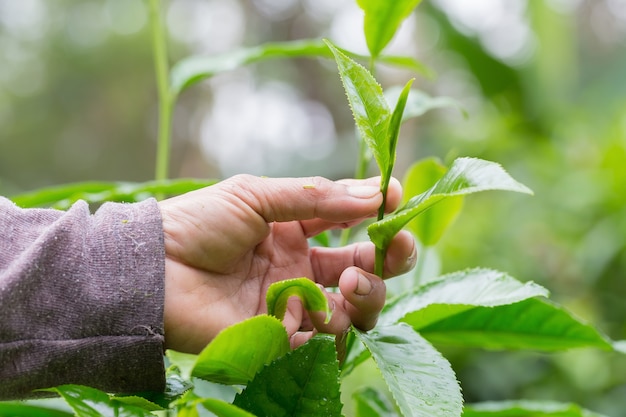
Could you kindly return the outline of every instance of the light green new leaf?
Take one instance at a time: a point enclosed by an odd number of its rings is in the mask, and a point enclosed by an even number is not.
[[[606,350],[613,350],[612,343],[592,325],[582,321],[563,308],[547,300],[539,298],[532,298],[512,304],[494,307],[476,307],[427,325],[423,326],[407,317],[403,320],[410,324],[431,342],[446,345],[498,350],[505,349],[524,349],[551,352],[575,348],[590,347]]]
[[[200,416],[198,409],[199,405],[208,410],[217,417],[255,417],[254,415],[228,402],[215,398],[209,398],[199,397],[191,392],[190,394],[177,403],[177,417],[193,417]]]
[[[311,280],[303,277],[279,281],[271,284],[267,291],[266,298],[267,309],[270,316],[274,316],[283,321],[287,306],[288,299],[293,296],[298,296],[301,300],[305,309],[310,312],[320,311],[326,314],[325,322],[328,323],[331,317],[331,312],[328,300],[320,288]]]
[[[403,20],[409,16],[415,7],[417,7],[421,0],[356,0],[359,7],[365,12],[364,25],[364,30],[367,44],[372,57],[376,58],[394,36]]]
[[[89,387],[78,385],[63,385],[41,391],[47,391],[59,394],[75,412],[77,417],[153,417],[154,415],[150,412],[141,408],[119,402],[111,398],[105,392]]]
[[[390,119],[388,128],[387,139],[389,146],[388,155],[389,153],[389,161],[387,171],[383,173],[383,182],[385,185],[383,188],[385,194],[391,177],[396,158],[396,148],[403,116],[409,95],[410,89],[414,79],[410,79],[406,84],[400,93],[393,112]]]
[[[466,115],[459,102],[449,97],[432,97],[422,91],[413,88],[409,96],[403,116],[403,122],[423,115],[430,110],[445,108],[455,108],[462,112],[462,114]],[[401,91],[400,87],[398,86],[386,89],[384,93],[389,103],[395,102]]]
[[[244,384],[251,380],[265,365],[286,353],[290,350],[289,338],[285,329],[280,321],[274,317],[266,315],[259,315],[230,326],[220,332],[198,356],[192,371],[192,376],[214,382],[225,384]]]
[[[200,403],[203,407],[214,414],[218,417],[255,417],[254,415],[232,404],[225,402],[221,400],[209,398],[204,398]]]
[[[249,383],[244,391],[236,397],[233,403],[239,407],[259,416],[286,417],[316,417],[320,416],[335,417],[340,417],[342,406],[340,399],[339,380],[339,370],[335,346],[334,337],[326,335],[318,335],[300,347],[277,359],[265,368]]]
[[[404,322],[389,326],[378,326],[368,333],[357,333],[360,339],[371,353],[401,412],[404,417],[450,417],[461,416],[463,402],[460,388],[453,370],[447,360],[423,338]]]
[[[419,240],[425,246],[433,246],[438,242],[449,227],[459,215],[463,205],[463,196],[452,196],[443,200],[421,215],[416,217],[407,224],[407,229],[411,231]],[[413,164],[407,171],[403,180],[404,199],[403,204],[405,204],[409,199],[426,191],[446,174],[447,168],[435,158],[427,158]]]
[[[523,400],[519,401],[487,402],[468,405],[466,406],[462,417],[567,417],[606,417],[606,416],[584,409],[576,404],[545,401],[534,401]]]
[[[156,411],[163,410],[167,407],[163,407],[143,397],[134,395],[132,396],[116,396],[110,397],[117,402],[136,407],[143,409],[147,411]]]
[[[382,311],[379,321],[382,324],[391,324],[400,321],[409,322],[414,328],[422,328],[428,325],[445,319],[476,307],[493,307],[515,303],[530,298],[541,296],[547,297],[549,293],[546,289],[532,282],[523,283],[502,272],[488,269],[478,268],[453,273],[445,275],[436,281],[412,290],[389,301]]]
[[[393,66],[410,70],[422,75],[429,79],[434,79],[436,74],[433,70],[421,62],[412,57],[406,56],[385,55],[377,56],[377,62],[387,64]]]
[[[457,158],[442,178],[428,191],[410,199],[406,204],[382,220],[371,224],[367,229],[371,240],[380,249],[386,249],[394,236],[410,221],[418,215],[439,202],[452,196],[457,196],[490,190],[504,190],[532,194],[532,191],[522,184],[514,180],[499,164],[475,158]]]
[[[270,59],[304,56],[315,56],[332,57],[324,43],[320,40],[299,40],[286,42],[269,43],[253,47],[239,49],[223,54],[215,56],[192,56],[181,61],[174,65],[171,71],[171,92],[174,97],[188,87],[202,80],[221,72],[232,70],[248,64]]]
[[[381,173],[386,173],[390,163],[388,136],[388,128],[391,116],[391,111],[382,91],[381,87],[368,70],[345,55],[329,42],[325,41],[335,57],[341,79],[359,132],[371,151],[377,163]]]
[[[170,369],[174,369],[175,371],[179,373],[183,380],[188,380],[190,379],[195,365],[198,359],[198,354],[193,354],[180,352],[169,349],[165,351],[165,355],[168,359],[170,364]]]

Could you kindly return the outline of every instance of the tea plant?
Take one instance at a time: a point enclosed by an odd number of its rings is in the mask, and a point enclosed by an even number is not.
[[[388,389],[362,388],[353,395],[355,416],[458,416],[475,417],[534,416],[587,417],[599,415],[573,404],[526,400],[464,405],[461,388],[450,363],[435,346],[551,352],[582,347],[621,352],[622,344],[610,340],[592,325],[579,320],[562,307],[548,300],[548,290],[532,282],[523,283],[502,272],[479,268],[465,270],[426,280],[419,272],[423,265],[421,260],[414,277],[409,290],[389,299],[376,328],[366,334],[353,328],[346,338],[346,358],[337,358],[335,338],[321,334],[295,350],[289,349],[289,338],[281,322],[289,296],[299,296],[308,310],[331,314],[325,297],[317,286],[306,277],[291,277],[270,287],[266,297],[269,312],[226,328],[197,356],[168,350],[167,388],[164,394],[113,396],[86,386],[68,385],[48,389],[64,399],[77,416],[137,416],[162,415],[197,416],[202,408],[218,416],[342,416],[341,386],[346,377],[365,362],[374,363]],[[261,45],[214,57],[189,57],[169,69],[159,0],[149,0],[160,102],[159,146],[156,181],[142,184],[86,183],[43,190],[13,198],[22,206],[55,205],[64,207],[79,198],[94,202],[109,200],[137,201],[151,195],[164,196],[212,184],[212,180],[167,180],[167,165],[172,112],[178,95],[193,84],[216,73],[261,60],[299,56],[334,58],[354,117],[361,146],[356,170],[358,178],[364,175],[373,157],[381,174],[381,191],[385,197],[396,159],[396,147],[402,122],[434,108],[452,104],[448,98],[431,98],[412,88],[412,79],[400,89],[393,107],[384,93],[374,76],[377,63],[386,62],[424,72],[424,66],[412,58],[384,56],[383,52],[402,22],[418,5],[420,0],[356,0],[364,13],[364,32],[370,54],[367,58],[341,49],[328,40],[309,40]],[[433,247],[460,211],[464,196],[478,192],[498,190],[530,194],[530,190],[493,162],[463,156],[446,168],[433,158],[416,162],[407,172],[404,183],[406,202],[394,212],[385,216],[382,203],[377,219],[367,226],[368,235],[376,247],[375,271],[382,276],[384,255],[393,236],[406,227],[414,233],[423,247]],[[0,415],[69,416],[69,412],[46,409],[34,403],[0,403]],[[206,382],[233,387],[229,395],[206,395]],[[369,70],[358,63],[366,60]]]

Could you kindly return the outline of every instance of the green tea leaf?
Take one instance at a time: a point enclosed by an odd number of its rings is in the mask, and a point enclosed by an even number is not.
[[[410,325],[423,336],[432,342],[450,345],[494,349],[528,349],[551,351],[580,347],[593,347],[608,350],[613,348],[609,340],[592,326],[576,318],[564,309],[540,297],[548,296],[547,290],[533,282],[522,283],[501,272],[485,269],[472,269],[447,275],[436,281],[413,290],[390,301],[382,311],[379,322],[385,324],[401,321]]]
[[[420,287],[399,296],[389,301],[383,309],[378,322],[385,325],[404,321],[416,328],[421,328],[459,313],[477,307],[493,307],[514,303],[535,297],[545,297],[549,295],[548,290],[532,282],[523,283],[503,272],[480,268],[474,268],[445,275],[436,281]]]
[[[459,102],[453,98],[445,97],[432,97],[422,91],[416,89],[412,89],[407,101],[402,120],[403,122],[423,115],[430,110],[445,108],[455,108],[460,110],[465,115],[467,114],[462,108]],[[401,90],[400,86],[397,86],[386,89],[384,93],[389,103],[395,102],[399,96]]]
[[[325,41],[334,55],[342,82],[358,129],[362,138],[368,146],[376,160],[381,173],[386,173],[390,163],[388,136],[388,127],[391,116],[391,111],[380,86],[368,70],[348,57],[329,42]]]
[[[141,183],[119,182],[80,182],[44,188],[26,193],[12,196],[11,200],[19,206],[24,208],[49,206],[60,209],[66,209],[79,200],[84,200],[89,203],[101,203],[106,201],[127,202],[138,202],[157,195],[177,195],[215,184],[217,180],[208,180],[183,178],[182,179],[151,181]]]
[[[165,355],[168,359],[170,364],[171,364],[170,368],[176,370],[181,376],[183,380],[188,380],[190,379],[195,365],[198,359],[198,354],[193,354],[175,351],[170,349],[166,350]]]
[[[402,119],[409,94],[411,86],[414,80],[412,79],[406,83],[399,96],[395,107],[390,119],[388,130],[388,138],[389,148],[388,152],[389,156],[389,161],[387,170],[384,174],[383,182],[388,185],[395,163],[396,157],[396,150]],[[386,193],[386,186],[383,191]]]
[[[245,409],[258,416],[287,417],[316,417],[320,416],[337,417],[341,416],[342,405],[340,400],[339,381],[339,370],[334,341],[334,337],[326,335],[318,335],[300,347],[279,358],[260,372],[241,394],[237,395],[233,403],[239,407]]]
[[[353,395],[356,407],[356,417],[397,417],[398,415],[393,406],[381,392],[370,387],[366,387],[356,391]]]
[[[253,47],[239,49],[223,54],[215,56],[192,56],[181,61],[174,65],[171,71],[171,92],[174,97],[188,87],[202,80],[221,72],[229,71],[245,65],[270,59],[306,56],[313,56],[332,57],[322,40],[299,40],[286,42],[269,43]]]
[[[254,415],[234,405],[218,399],[206,398],[199,403],[206,409],[214,414],[218,417],[255,417]]]
[[[567,417],[606,417],[606,416],[586,410],[575,404],[546,401],[534,401],[523,400],[519,401],[487,402],[467,405],[466,406],[462,417]]]
[[[421,336],[409,326],[403,323],[399,323],[391,326],[379,326],[368,333],[358,333],[358,336],[371,353],[401,412],[404,417],[449,417],[460,416],[462,412],[462,397],[460,388],[455,375],[448,361]]]
[[[418,329],[476,307],[493,307],[510,304],[525,300],[530,298],[550,295],[546,289],[532,282],[523,283],[502,272],[488,269],[479,268],[460,271],[443,276],[436,281],[420,287],[390,300],[384,308],[379,319],[380,324],[390,324],[403,320]]]
[[[78,385],[64,385],[44,390],[59,394],[75,412],[77,417],[153,417],[154,415],[150,412],[141,408],[119,402],[111,398],[105,392],[89,387]]]
[[[304,277],[278,281],[269,286],[266,296],[266,301],[268,314],[282,320],[286,312],[288,299],[293,296],[299,297],[303,303],[305,309],[310,312],[319,311],[323,311],[326,315],[325,323],[329,323],[332,313],[326,297],[320,288],[310,279]]]
[[[0,402],[0,417],[73,417],[74,414],[60,410],[34,405],[15,402]]]
[[[274,42],[252,47],[243,48],[212,56],[192,56],[185,58],[174,65],[170,73],[170,93],[174,98],[189,87],[201,81],[220,73],[234,70],[243,66],[272,59],[299,57],[315,57],[332,58],[333,56],[322,40],[316,39],[281,42]],[[380,56],[379,61],[393,66],[406,68],[430,78],[434,76],[433,71],[413,57],[399,56]],[[367,59],[368,57],[341,50],[346,54],[358,59]]]
[[[435,204],[449,197],[463,195],[490,190],[504,190],[532,194],[532,191],[512,178],[499,164],[475,158],[458,158],[442,178],[428,191],[410,199],[407,203],[392,214],[383,219],[370,225],[367,230],[371,240],[380,249],[385,249],[393,237],[411,220]]]
[[[406,56],[385,55],[381,55],[377,57],[377,62],[387,64],[393,66],[410,70],[422,75],[429,79],[435,78],[435,72],[430,68],[421,62],[412,57]]]
[[[142,396],[131,396],[116,396],[110,397],[117,402],[136,407],[140,408],[147,411],[155,411],[164,410],[165,408],[143,397]]]
[[[182,407],[180,407],[177,417],[192,416],[199,416],[197,409],[198,404],[213,414],[218,417],[255,417],[254,415],[234,405],[219,399],[211,398],[199,398],[186,404]]]
[[[549,352],[584,347],[591,347],[606,350],[613,350],[612,343],[592,325],[584,322],[574,316],[564,308],[544,299],[532,298],[512,304],[494,307],[476,307],[422,327],[407,317],[403,320],[410,324],[431,342],[446,345],[498,350],[503,349],[525,349]]]
[[[364,25],[364,30],[367,44],[372,57],[376,58],[394,36],[403,20],[407,18],[422,0],[396,0],[392,1],[370,0],[356,0],[359,7],[365,12]]]
[[[290,350],[289,338],[285,329],[280,321],[273,317],[265,315],[259,315],[230,326],[220,332],[198,356],[192,371],[192,376],[214,382],[225,384],[244,384],[251,380],[265,365],[286,353]]]
[[[192,385],[190,381],[190,373],[185,379],[181,376],[180,371],[176,367],[170,366],[166,371],[166,385],[163,392],[143,392],[139,394],[142,398],[163,408],[168,408],[172,402],[177,400],[192,388]],[[119,396],[114,398],[119,400]]]
[[[463,196],[452,196],[443,200],[409,222],[406,227],[415,235],[424,246],[434,246],[441,238],[446,231],[459,215],[463,205]],[[404,200],[404,204],[411,198],[420,194],[426,191],[445,175],[447,168],[440,163],[436,158],[429,158],[417,162],[408,169],[403,180]]]

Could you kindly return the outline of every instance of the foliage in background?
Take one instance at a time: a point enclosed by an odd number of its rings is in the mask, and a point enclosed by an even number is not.
[[[623,176],[615,175],[624,161],[624,135],[619,116],[619,104],[605,103],[611,109],[615,108],[616,117],[611,119],[600,135],[607,138],[600,143],[606,155],[598,158],[603,169],[596,177],[583,177],[577,169],[563,170],[569,164],[583,162],[582,166],[590,173],[596,161],[581,158],[590,147],[586,133],[591,129],[579,123],[548,140],[555,119],[550,118],[563,112],[557,99],[538,105],[538,101],[523,96],[522,83],[490,83],[494,70],[513,79],[517,76],[514,70],[491,59],[480,49],[466,47],[471,44],[450,26],[446,33],[451,34],[450,38],[443,40],[462,55],[466,55],[471,65],[486,63],[490,65],[491,70],[480,74],[483,78],[479,80],[487,93],[497,97],[501,93],[499,104],[518,104],[526,100],[527,107],[541,114],[530,118],[535,122],[533,128],[543,142],[529,144],[527,138],[532,135],[519,126],[520,122],[509,108],[511,119],[498,120],[498,112],[480,114],[481,127],[486,129],[486,135],[497,135],[508,139],[493,142],[494,146],[485,147],[481,144],[464,143],[458,138],[467,132],[456,132],[452,129],[444,130],[445,126],[432,128],[446,133],[439,135],[444,139],[429,145],[439,154],[448,155],[449,149],[456,149],[457,153],[469,153],[498,160],[522,174],[522,178],[532,177],[531,183],[537,194],[553,196],[550,202],[563,209],[566,217],[562,218],[563,211],[546,209],[540,206],[532,206],[541,203],[524,202],[522,206],[532,208],[518,227],[527,223],[530,216],[547,211],[554,216],[554,222],[549,223],[550,227],[563,227],[570,237],[585,233],[586,238],[579,248],[563,247],[563,260],[553,265],[554,260],[539,258],[538,265],[522,261],[516,262],[508,251],[502,252],[497,250],[485,251],[480,259],[486,259],[489,265],[505,266],[522,264],[523,268],[513,268],[518,276],[532,278],[547,283],[546,277],[554,278],[556,282],[550,281],[550,288],[556,288],[555,295],[567,302],[568,298],[583,293],[585,288],[571,288],[571,276],[590,272],[590,276],[580,276],[588,281],[587,286],[593,285],[602,274],[618,270],[623,249],[624,223],[623,201],[616,197],[623,183]],[[410,292],[408,304],[418,303],[407,308],[407,317],[413,317],[414,329],[437,345],[457,344],[461,341],[468,341],[463,347],[516,348],[521,347],[542,350],[549,350],[583,346],[592,346],[610,351],[614,346],[610,340],[590,326],[574,318],[570,314],[553,304],[522,296],[509,298],[509,291],[515,292],[511,287],[505,286],[506,297],[503,305],[478,302],[476,296],[465,287],[443,287],[442,298],[424,308],[419,300],[425,295],[419,291],[431,291],[440,281],[437,274],[426,277],[433,283],[417,287]],[[542,228],[542,223],[531,223],[532,229],[516,233],[514,225],[507,221],[512,209],[516,214],[521,208],[508,205],[500,197],[496,205],[504,204],[504,209],[495,209],[496,217],[482,215],[478,210],[492,209],[494,203],[481,197],[480,202],[469,205],[455,228],[473,239],[452,238],[444,241],[449,254],[465,252],[470,254],[480,249],[482,245],[474,243],[484,234],[491,232],[509,244],[515,241],[514,236],[522,236],[521,241],[528,246],[538,246],[536,257],[542,255],[541,247],[553,248],[554,242],[536,240],[536,227]],[[594,415],[570,404],[559,404],[544,402],[510,402],[497,404],[484,404],[466,407],[466,414],[471,415],[550,415]],[[443,237],[436,235],[444,230],[445,221],[438,227],[432,227],[440,216],[446,219],[456,216],[458,210],[452,202],[451,214],[439,215],[438,211],[430,210],[416,220],[425,222],[420,226],[412,222],[408,226],[416,232],[425,246],[430,247]],[[366,390],[357,394],[358,412],[364,415],[395,415],[395,407],[384,393]],[[508,330],[511,325],[522,332],[537,328],[537,324],[549,319],[558,324],[563,333],[540,334],[538,345],[524,345],[524,338],[497,339],[503,329]],[[550,37],[549,33],[540,29],[560,21],[560,17],[551,12],[541,1],[531,7],[540,35]],[[581,181],[599,180],[593,184],[606,184],[605,188],[585,196],[583,201],[578,194],[575,198],[568,181],[578,186]],[[383,331],[381,337],[386,341],[391,340],[394,348],[402,345],[399,338],[405,338],[413,348],[424,345],[419,339],[414,338],[413,333],[389,334]],[[590,262],[581,272],[566,263],[565,254],[572,250]],[[465,268],[469,254],[458,257],[458,261],[444,254],[443,263],[445,269]],[[550,73],[541,73],[542,68],[538,67],[536,73],[527,76],[538,81],[537,85],[550,88]],[[580,212],[572,209],[583,207],[583,202],[596,202],[597,207],[580,222],[575,222]],[[446,173],[446,169],[441,166],[432,175],[433,180],[428,184],[417,186],[416,195],[426,190]],[[543,158],[523,158],[527,166],[519,163],[523,149],[541,149]],[[498,272],[479,270],[478,275],[488,275],[487,288],[502,280]],[[576,145],[581,149],[568,150],[558,139],[572,133]],[[464,391],[479,392],[476,386],[482,384],[482,380],[469,377],[469,383],[463,383]],[[536,181],[530,170],[547,172],[554,181]],[[372,56],[378,55],[384,47],[375,46],[378,42],[367,39]],[[430,8],[433,17],[444,26],[448,23],[436,9]],[[521,101],[510,100],[509,92],[502,92],[511,85],[518,86],[514,96]],[[404,398],[396,398],[396,403],[404,404],[403,410],[417,405]],[[438,308],[456,313],[453,317],[437,317]],[[187,404],[211,403],[191,396],[186,397]],[[553,397],[568,401],[579,396],[558,393]],[[449,298],[451,294],[466,294],[468,299],[458,301]],[[377,23],[366,20],[371,27],[365,36],[371,38],[377,29],[370,29]],[[392,394],[401,396],[402,389],[393,385]],[[389,11],[405,18],[404,11],[398,9]],[[528,321],[513,322],[513,317],[527,317]],[[367,12],[367,7],[377,2],[359,2]],[[508,225],[508,233],[502,233],[500,225]],[[463,358],[456,351],[452,351],[453,359]],[[228,69],[253,61],[243,60]],[[557,163],[546,163],[547,157],[554,158]],[[489,321],[497,314],[503,321]],[[506,375],[515,382],[516,372]],[[491,244],[493,249],[500,240],[494,239]],[[533,294],[545,296],[545,292],[539,290]],[[550,234],[542,233],[539,237],[550,238]],[[441,280],[446,284],[456,281],[446,279]],[[429,270],[422,264],[418,271]],[[467,276],[461,273],[461,281],[467,280]],[[393,311],[394,302],[385,311]],[[565,240],[558,240],[558,244],[566,244]],[[369,17],[380,15],[378,10]],[[556,184],[565,185],[560,191]],[[435,219],[421,220],[432,215]],[[376,338],[379,333],[374,332],[371,336]],[[471,246],[462,243],[473,241]],[[394,320],[405,321],[400,316]],[[468,283],[477,284],[469,278]],[[593,120],[592,126],[600,122]],[[414,183],[407,180],[409,187]],[[364,356],[357,356],[359,362]],[[409,4],[417,2],[397,2]],[[611,201],[603,206],[603,201]],[[592,232],[587,235],[589,226]],[[429,228],[436,231],[435,236]],[[426,138],[432,133],[426,132]],[[366,339],[361,339],[366,346]],[[369,350],[376,360],[375,354]]]

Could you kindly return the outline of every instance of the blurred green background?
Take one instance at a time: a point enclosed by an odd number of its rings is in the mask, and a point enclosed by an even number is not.
[[[457,156],[473,156],[500,162],[513,176],[536,191],[534,197],[494,193],[469,197],[461,216],[439,245],[443,273],[477,265],[502,270],[523,281],[534,280],[551,290],[552,298],[598,326],[616,340],[626,338],[626,0],[425,0],[403,26],[386,52],[414,56],[436,71],[435,79],[417,75],[415,86],[433,95],[455,97],[469,114],[466,119],[455,109],[437,110],[403,127],[396,176],[400,178],[413,160],[434,155],[448,162]],[[157,103],[146,5],[140,0],[0,0],[0,193],[6,195],[61,183],[90,180],[152,180],[154,169]],[[313,59],[295,59],[261,63],[215,77],[184,92],[176,108],[171,165],[171,177],[223,178],[241,172],[273,176],[323,175],[331,178],[352,177],[356,158],[353,122],[333,62]],[[327,37],[346,49],[365,53],[361,13],[352,0],[166,0],[172,63],[191,54],[214,54],[269,41]],[[552,354],[446,350],[461,380],[466,401],[528,398],[573,401],[612,416],[626,416],[626,360],[619,355],[586,350]],[[401,84],[416,74],[381,66],[377,75],[384,87]]]

